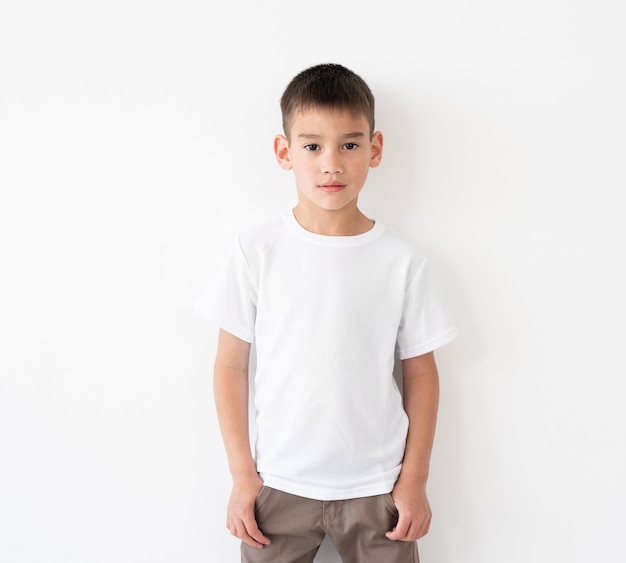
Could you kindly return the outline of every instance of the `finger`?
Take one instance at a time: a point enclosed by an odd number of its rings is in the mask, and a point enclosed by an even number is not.
[[[249,534],[246,529],[245,525],[243,521],[239,520],[234,522],[231,531],[232,534],[251,547],[260,549],[265,545],[258,541]]]
[[[413,541],[418,540],[423,537],[428,533],[430,524],[430,520],[424,520],[422,521],[413,522],[408,528],[406,532],[403,537],[397,538],[403,541]]]
[[[429,531],[431,520],[430,518],[427,518],[420,526],[418,530],[418,535],[416,539],[419,539],[427,535]]]
[[[256,521],[253,517],[252,519],[244,522],[245,527],[247,535],[253,540],[258,543],[262,545],[269,545],[270,541],[260,530]]]
[[[386,533],[386,537],[391,540],[395,541],[404,539],[408,531],[410,523],[401,513],[395,527],[390,531]]]
[[[234,521],[231,517],[227,517],[227,520],[226,527],[233,536],[237,536],[236,525],[235,527]]]
[[[244,543],[245,543],[251,547],[259,549],[263,548],[265,544],[259,542],[247,534],[240,538]]]
[[[255,519],[253,518],[248,520],[240,519],[231,519],[231,525],[229,528],[232,534],[240,539],[252,547],[259,548],[270,544],[270,539],[265,536],[259,529]]]

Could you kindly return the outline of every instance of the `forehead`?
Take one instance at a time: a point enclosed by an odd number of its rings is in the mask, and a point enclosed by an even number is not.
[[[327,134],[338,133],[342,134],[359,132],[367,135],[369,128],[369,124],[367,118],[362,114],[345,109],[338,109],[313,107],[311,108],[304,108],[295,112],[292,117],[291,124],[291,131],[292,135],[308,134]]]

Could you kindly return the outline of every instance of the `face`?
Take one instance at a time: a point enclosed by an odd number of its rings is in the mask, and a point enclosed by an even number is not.
[[[355,116],[348,111],[327,110],[319,108],[306,110],[295,115],[292,121],[289,141],[282,135],[277,136],[274,143],[274,149],[279,165],[284,169],[293,171],[298,192],[299,206],[315,211],[337,211],[342,210],[351,211],[356,209],[358,196],[366,180],[370,167],[378,167],[382,156],[382,136],[380,132],[375,132],[370,140],[368,120],[362,116]]]

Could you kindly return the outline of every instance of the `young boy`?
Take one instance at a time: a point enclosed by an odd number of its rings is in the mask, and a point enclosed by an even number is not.
[[[275,221],[250,229],[239,236],[214,281],[195,304],[198,310],[221,327],[213,377],[217,411],[233,482],[226,527],[241,540],[242,562],[311,563],[326,534],[330,535],[344,563],[406,563],[419,561],[416,540],[428,532],[431,516],[426,488],[438,406],[438,376],[433,350],[451,341],[457,333],[424,255],[383,224],[364,215],[356,205],[370,168],[380,165],[384,137],[374,129],[374,99],[368,86],[358,75],[338,64],[322,64],[302,71],[289,83],[281,99],[284,134],[274,138],[274,150],[280,168],[293,171],[299,203]],[[254,376],[257,437],[254,458],[250,450],[248,427],[248,368],[251,343],[256,347],[257,366]],[[392,374],[396,355],[402,362],[403,393],[402,397]]]

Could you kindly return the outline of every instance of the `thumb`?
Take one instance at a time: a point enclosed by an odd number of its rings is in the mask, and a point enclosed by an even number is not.
[[[405,537],[408,530],[408,524],[404,515],[400,512],[398,521],[395,527],[390,531],[386,532],[386,537],[391,540],[399,540]]]

